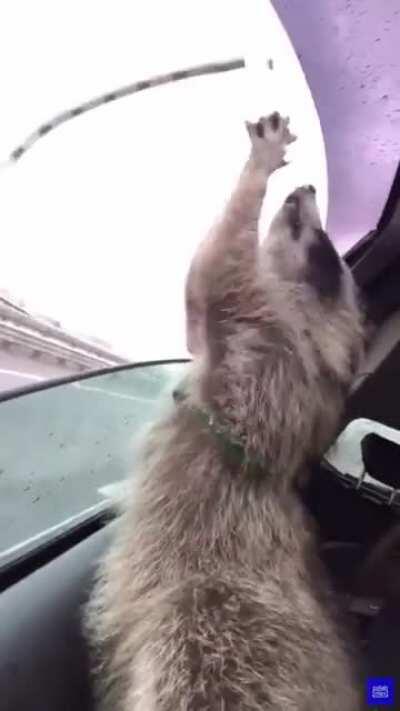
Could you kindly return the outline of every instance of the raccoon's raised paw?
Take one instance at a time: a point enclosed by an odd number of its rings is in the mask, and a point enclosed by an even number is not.
[[[292,135],[289,129],[289,118],[284,118],[277,112],[275,112],[266,117],[261,117],[256,123],[246,122],[246,126],[252,145],[252,154],[257,164],[265,168],[270,173],[274,172],[278,168],[287,164],[285,160],[286,146],[296,140],[296,136]]]

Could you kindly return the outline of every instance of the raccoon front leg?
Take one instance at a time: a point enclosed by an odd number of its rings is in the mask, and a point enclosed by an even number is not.
[[[260,118],[257,123],[245,122],[251,143],[251,150],[236,187],[227,205],[221,218],[210,234],[200,246],[191,265],[186,285],[187,346],[189,351],[195,355],[202,351],[206,340],[205,332],[207,313],[212,312],[212,318],[219,318],[238,293],[242,293],[247,283],[254,283],[258,249],[258,223],[269,176],[285,163],[284,157],[287,144],[295,140],[288,127],[289,119],[284,119],[276,112],[269,116]]]

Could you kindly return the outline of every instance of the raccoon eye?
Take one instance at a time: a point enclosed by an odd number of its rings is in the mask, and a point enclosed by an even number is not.
[[[295,222],[292,229],[292,233],[293,239],[298,240],[300,237],[301,227],[301,223],[299,222]]]
[[[292,201],[288,203],[290,209],[288,217],[288,220],[292,238],[295,240],[299,239],[301,230],[301,222],[299,212],[299,205],[298,201]]]

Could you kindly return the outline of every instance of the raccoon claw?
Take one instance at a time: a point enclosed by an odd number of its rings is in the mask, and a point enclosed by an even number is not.
[[[296,140],[296,136],[289,131],[289,117],[283,118],[277,111],[266,117],[261,117],[256,123],[246,122],[246,126],[252,145],[252,154],[258,165],[263,166],[269,174],[288,163],[285,159],[286,146]]]

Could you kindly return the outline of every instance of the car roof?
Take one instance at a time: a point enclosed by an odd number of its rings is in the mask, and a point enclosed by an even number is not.
[[[327,0],[323,4],[301,0],[272,0],[273,5],[289,35],[303,68],[319,114],[327,152],[329,187],[329,204],[328,227],[337,244],[349,245],[376,227],[385,206],[399,162],[400,152],[400,104],[398,100],[400,84],[400,64],[397,60],[400,31],[400,7],[397,0],[387,0],[383,2],[356,2],[352,0]]]

